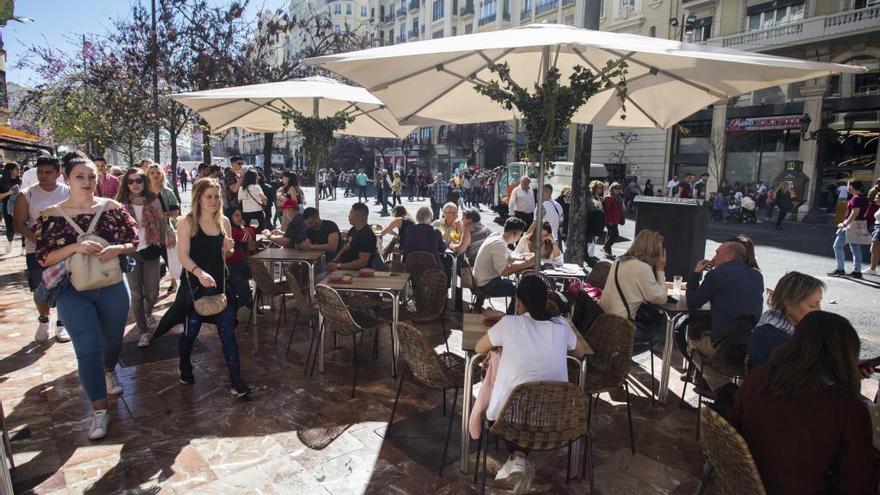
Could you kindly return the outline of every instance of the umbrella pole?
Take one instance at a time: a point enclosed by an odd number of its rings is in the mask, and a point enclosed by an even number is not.
[[[320,212],[319,207],[319,192],[320,188],[318,182],[319,178],[318,173],[317,163],[309,165],[312,166],[315,183],[314,192],[315,190],[315,201],[314,208]],[[319,98],[313,98],[313,118],[317,120],[319,117]]]
[[[544,175],[545,147],[542,143],[538,168],[538,177],[536,207],[534,218],[535,224],[535,228],[533,232],[534,251],[535,255],[534,262],[534,270],[540,272],[542,255],[541,250],[542,245],[543,205],[543,197]],[[550,61],[550,46],[544,46],[542,50],[542,84],[546,84]]]

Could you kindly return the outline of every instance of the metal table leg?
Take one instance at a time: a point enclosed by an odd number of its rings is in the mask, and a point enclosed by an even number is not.
[[[392,333],[392,376],[397,378],[397,372],[399,353],[398,330],[397,328],[399,316],[399,295],[395,292],[387,292],[391,295],[392,301],[392,308],[393,318],[391,331]]]
[[[658,392],[658,400],[661,404],[665,404],[667,399],[669,378],[670,374],[672,353],[674,346],[674,324],[675,316],[669,313],[666,313],[667,320],[665,342],[663,352],[661,374],[660,384]]]
[[[460,471],[465,474],[468,470],[470,441],[468,429],[472,398],[473,372],[472,368],[475,358],[475,354],[471,351],[466,351],[465,360],[465,369],[463,389],[461,424],[460,461]]]

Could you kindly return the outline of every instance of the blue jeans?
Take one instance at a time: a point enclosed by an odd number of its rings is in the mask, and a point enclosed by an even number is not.
[[[497,277],[492,279],[486,284],[480,288],[487,296],[494,297],[510,297],[511,299],[507,309],[507,314],[515,314],[515,303],[516,287],[512,280]]]
[[[205,320],[214,323],[217,327],[221,342],[222,349],[229,373],[231,385],[237,383],[240,379],[240,370],[239,351],[235,337],[235,308],[233,304],[228,304],[226,308],[217,315],[205,317],[196,313],[191,303],[192,298],[186,288],[185,296],[187,311],[187,315],[183,333],[180,334],[178,345],[181,370],[192,370],[191,357],[193,345],[199,333],[202,324]],[[227,299],[231,301],[229,292],[227,290]],[[185,278],[181,284],[187,283]],[[180,291],[185,289],[181,286]]]
[[[236,297],[236,309],[242,307],[252,308],[252,295],[249,281],[253,278],[247,261],[238,261],[227,265],[229,272],[229,279]]]
[[[844,246],[846,244],[846,231],[843,229],[839,229],[836,236],[833,246],[837,266],[837,270],[845,271],[845,257]],[[852,255],[854,268],[852,269],[856,272],[861,272],[862,253],[862,249],[860,245],[849,244],[850,250]]]
[[[58,295],[57,307],[60,318],[64,321],[72,341],[77,359],[80,380],[90,402],[106,399],[105,369],[115,369],[120,354],[123,334],[130,306],[130,293],[124,280],[109,287],[80,292],[70,286]]]

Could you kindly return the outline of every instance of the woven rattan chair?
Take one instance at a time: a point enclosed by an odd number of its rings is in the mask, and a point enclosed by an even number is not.
[[[387,428],[386,435],[390,436],[398,402],[407,372],[419,383],[429,388],[443,391],[443,412],[446,416],[446,390],[455,389],[451,408],[449,414],[449,420],[443,454],[438,471],[441,476],[446,463],[446,457],[449,445],[459,391],[464,379],[464,368],[465,360],[461,356],[448,352],[437,354],[424,335],[412,325],[407,323],[399,323],[397,328],[399,341],[400,354],[406,366],[402,372]]]
[[[542,272],[536,271],[533,269],[529,269],[522,271],[519,280],[522,281],[525,277],[530,276],[535,276],[539,278],[544,282],[548,289],[548,292],[554,290],[555,286],[554,282]]]
[[[569,461],[566,481],[571,477],[571,449],[573,442],[587,435],[587,406],[585,398],[578,386],[569,382],[538,381],[521,384],[514,388],[491,428],[484,422],[476,457],[475,474],[479,472],[481,451],[486,454],[488,446],[488,437],[487,432],[525,449],[545,451],[568,447],[569,451]],[[481,493],[485,493],[486,463],[487,454],[483,455]]]
[[[488,300],[491,306],[491,298],[487,295],[477,286],[472,269],[468,264],[464,266],[460,267],[460,274],[462,287],[469,289],[471,296],[471,308],[477,310],[474,312],[479,312],[484,302]]]
[[[276,345],[282,318],[286,321],[286,300],[285,295],[289,293],[290,287],[286,281],[275,282],[272,274],[262,260],[249,257],[248,262],[257,290],[261,295],[266,296],[273,300],[276,297],[280,297],[280,302],[277,308],[276,326],[274,342]],[[256,311],[252,311],[251,321],[248,324],[254,323]],[[254,306],[255,310],[257,306],[256,300]]]
[[[293,321],[290,332],[286,354],[290,354],[289,353],[297,323],[300,316],[308,319],[309,326],[311,333],[311,338],[304,371],[308,369],[308,359],[311,353],[318,332],[316,326],[318,319],[318,311],[316,306],[310,302],[309,298],[308,289],[301,287],[297,279],[297,275],[293,268],[293,264],[287,268],[285,273],[292,299],[294,312]]]
[[[588,369],[584,386],[584,390],[589,398],[588,427],[590,425],[594,400],[598,407],[598,394],[623,388],[626,394],[626,399],[631,451],[635,455],[635,447],[633,426],[630,401],[630,395],[627,379],[632,358],[634,331],[634,324],[627,319],[619,316],[608,314],[603,314],[596,318],[584,338],[595,353],[589,358],[587,365]]]
[[[354,313],[350,312],[344,301],[336,290],[323,284],[316,287],[316,291],[319,309],[324,319],[324,328],[335,332],[343,337],[350,336],[352,340],[355,370],[352,388],[352,399],[355,394],[358,376],[359,361],[358,354],[357,336],[368,331],[378,332],[381,327],[387,325],[382,321],[361,313]],[[317,352],[320,352],[320,345],[317,345],[312,363],[312,370],[317,360]]]
[[[711,467],[702,481],[699,493],[703,493],[711,479],[716,479],[716,485],[722,495],[736,495],[743,494],[766,495],[766,491],[753,457],[745,440],[724,418],[710,408],[704,408],[700,414],[700,420],[704,433],[700,441],[700,445],[709,462]]]
[[[700,440],[702,428],[702,422],[700,418],[700,414],[705,395],[705,391],[703,385],[707,383],[703,380],[705,368],[709,368],[729,379],[732,383],[738,383],[744,378],[748,371],[748,360],[746,356],[743,367],[736,366],[729,363],[723,358],[722,352],[717,352],[711,357],[707,357],[694,348],[688,362],[688,368],[685,376],[689,377],[694,374],[693,382],[701,385],[694,387],[698,394],[697,411],[697,416],[696,439]],[[688,381],[687,378],[684,383],[681,398],[681,402],[683,405]]]
[[[600,288],[604,288],[608,277],[610,273],[611,263],[605,262],[599,262],[592,269],[588,275],[587,282],[594,287]]]
[[[381,268],[381,271],[386,271],[396,273],[406,273],[406,267],[404,263],[395,260],[391,260],[384,263]]]
[[[404,261],[407,271],[410,275],[410,280],[417,282],[423,273],[430,269],[438,269],[437,262],[431,253],[424,251],[413,251],[405,255]]]
[[[439,320],[444,336],[446,335],[445,319],[446,315],[447,300],[446,277],[444,273],[432,267],[424,272],[418,281],[413,283],[413,299],[407,303],[402,303],[399,308],[398,315],[398,320],[417,323],[431,323]],[[380,314],[380,318],[388,322],[393,320],[392,308],[386,308]]]

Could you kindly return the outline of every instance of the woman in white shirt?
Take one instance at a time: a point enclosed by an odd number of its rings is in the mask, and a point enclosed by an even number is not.
[[[662,304],[666,302],[667,294],[665,275],[666,252],[663,246],[663,237],[657,232],[645,229],[638,233],[628,251],[612,264],[599,304],[604,312],[625,318],[634,319],[642,303]],[[620,295],[621,290],[626,300],[626,307]],[[616,280],[619,280],[620,292]]]
[[[255,170],[251,169],[245,172],[243,178],[243,182],[238,192],[238,198],[241,205],[243,221],[245,225],[251,225],[253,219],[257,221],[256,231],[261,232],[265,229],[266,223],[264,212],[264,206],[267,202],[267,199],[259,185],[257,184],[258,176]]]
[[[522,279],[516,291],[516,315],[503,316],[476,344],[475,351],[483,354],[495,347],[502,347],[502,352],[486,415],[490,422],[497,419],[514,388],[520,384],[538,381],[568,381],[566,354],[570,352],[579,357],[585,354],[587,346],[581,337],[574,332],[570,324],[560,316],[551,316],[547,311],[547,286],[539,277],[527,276]],[[518,489],[527,487],[534,475],[534,465],[526,459],[529,451],[509,442],[507,446],[511,455],[497,475],[496,480],[508,479],[516,484]]]
[[[548,262],[556,266],[563,266],[564,259],[560,248],[552,232],[552,227],[549,222],[544,222],[542,230],[542,244],[541,255],[542,263]],[[530,227],[526,234],[521,237],[514,250],[514,255],[526,254],[534,252],[534,238],[535,222]]]

